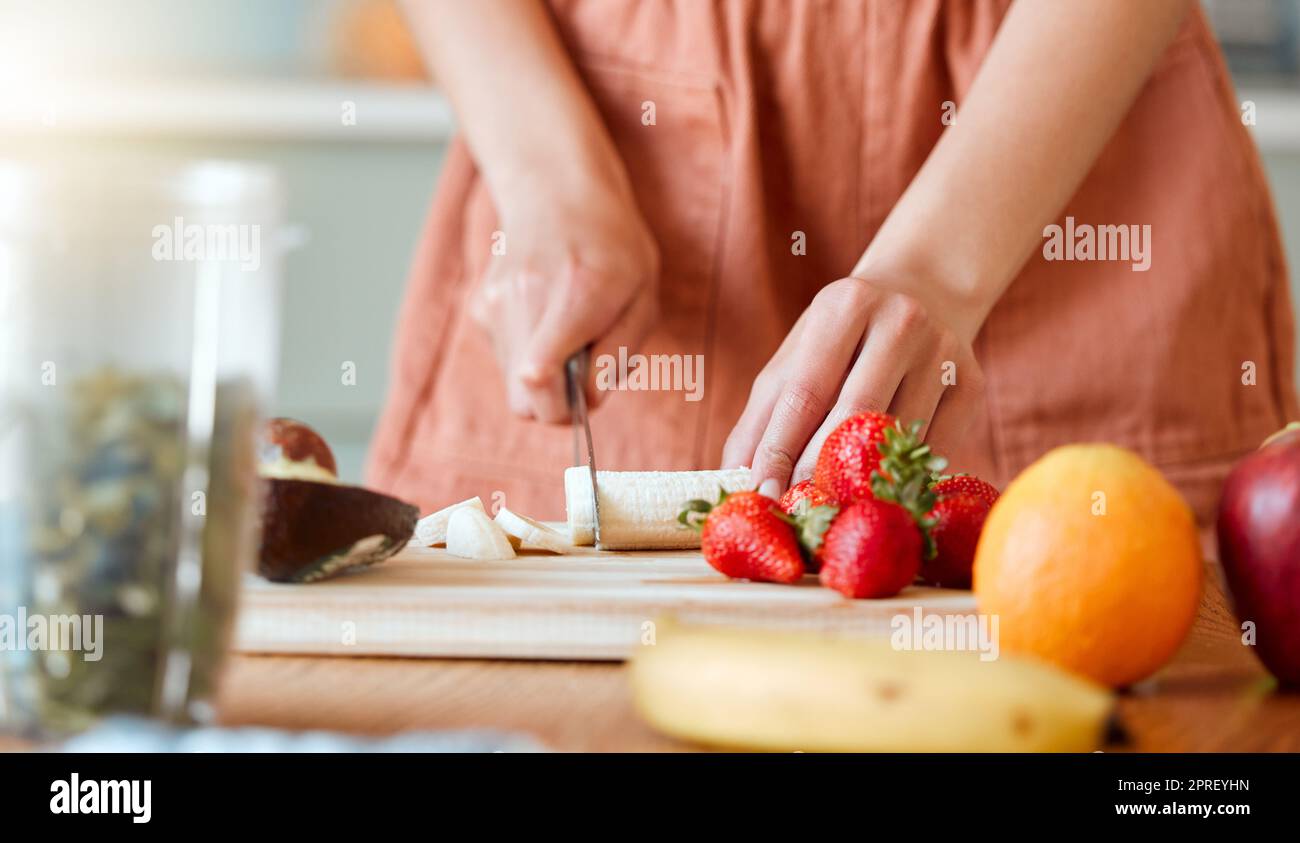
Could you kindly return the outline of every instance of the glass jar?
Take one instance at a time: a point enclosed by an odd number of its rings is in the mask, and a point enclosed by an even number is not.
[[[128,712],[183,722],[207,721],[232,624],[240,580],[256,549],[255,439],[260,410],[272,392],[277,353],[280,273],[285,244],[280,184],[274,172],[254,164],[208,162],[168,165],[95,161],[67,164],[0,162],[0,730],[37,735],[65,734],[84,728],[104,714]]]

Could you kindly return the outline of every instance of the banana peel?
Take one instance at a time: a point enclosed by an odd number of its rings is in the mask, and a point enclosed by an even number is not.
[[[888,640],[842,639],[809,634],[703,626],[682,626],[670,619],[656,623],[655,643],[639,646],[629,665],[634,703],[643,718],[662,733],[691,742],[725,748],[781,752],[1089,752],[1102,743],[1115,700],[1111,691],[1040,662],[1006,655],[984,662],[976,652],[895,650]]]

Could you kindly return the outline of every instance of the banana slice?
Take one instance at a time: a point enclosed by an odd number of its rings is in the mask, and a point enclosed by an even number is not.
[[[479,508],[464,506],[452,512],[447,525],[446,538],[447,551],[454,555],[475,560],[501,560],[515,558],[515,551],[505,532]]]
[[[651,471],[599,471],[597,476],[600,498],[601,542],[604,549],[687,549],[700,547],[700,532],[682,526],[677,520],[683,506],[690,499],[717,500],[720,488],[730,493],[753,488],[750,469],[669,472]],[[594,519],[589,468],[582,466],[565,469],[566,506],[570,534],[574,545],[592,545],[594,541]]]
[[[452,514],[457,510],[463,507],[473,507],[481,512],[485,511],[481,499],[477,496],[457,503],[426,516],[417,522],[414,536],[416,541],[427,547],[445,543],[447,539],[448,522]]]
[[[535,546],[559,554],[565,554],[573,552],[575,548],[566,536],[546,525],[503,507],[497,513],[495,521],[507,535],[518,539],[523,543]]]

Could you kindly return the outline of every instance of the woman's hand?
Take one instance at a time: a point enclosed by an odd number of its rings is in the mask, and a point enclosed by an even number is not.
[[[464,137],[492,197],[505,238],[503,254],[496,255],[471,297],[471,313],[490,335],[506,382],[509,406],[517,414],[553,423],[569,419],[563,368],[568,357],[592,343],[595,356],[638,344],[655,319],[658,250],[635,202],[623,162],[554,25],[548,7],[540,0],[409,0],[402,5],[436,79],[452,101]],[[588,392],[593,404],[598,397],[588,383]]]
[[[831,283],[818,293],[754,383],[746,408],[724,447],[724,466],[750,465],[769,495],[811,475],[823,440],[845,417],[867,410],[887,411],[906,423],[922,419],[929,426],[927,437],[942,454],[945,442],[958,441],[974,414],[982,411],[983,376],[971,350],[972,328],[949,327],[912,296],[851,277]]]
[[[808,475],[825,435],[845,416],[857,410],[886,409],[903,420],[932,419],[927,438],[959,468],[979,474],[992,467],[989,443],[962,443],[964,432],[981,428],[981,375],[969,348],[981,324],[1025,262],[1041,246],[1043,227],[1061,212],[1128,111],[1192,5],[1190,0],[1133,3],[1122,0],[1099,0],[1086,4],[1012,3],[961,107],[958,121],[944,133],[878,231],[851,274],[874,282],[874,286],[851,278],[833,283],[818,295],[754,385],[750,400],[723,453],[727,464],[753,463],[757,478],[782,484]],[[954,363],[955,385],[943,382],[944,361]]]
[[[559,189],[537,185],[520,190],[521,200],[507,199],[501,207],[504,253],[494,257],[470,300],[471,314],[490,336],[506,384],[508,404],[515,414],[554,423],[569,420],[564,367],[568,357],[590,344],[594,360],[602,354],[616,354],[619,346],[634,348],[650,330],[656,317],[659,250],[630,194],[586,189],[570,202]],[[589,378],[587,392],[593,406],[600,400]],[[545,206],[525,197],[546,197]]]
[[[963,434],[982,427],[982,378],[970,346],[984,319],[1025,262],[1041,246],[1043,227],[1058,215],[1093,165],[1182,23],[1191,0],[1133,3],[1122,0],[1100,0],[1087,4],[1012,3],[951,128],[946,130],[874,237],[849,278],[833,283],[819,293],[754,384],[750,399],[724,450],[724,465],[752,464],[756,478],[778,488],[810,475],[823,439],[843,417],[865,409],[887,410],[900,419],[929,421],[928,439],[960,469],[984,475],[993,467],[987,441],[964,449]]]

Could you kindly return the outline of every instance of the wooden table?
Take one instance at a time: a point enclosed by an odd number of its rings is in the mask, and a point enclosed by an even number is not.
[[[633,712],[622,664],[595,663],[322,657],[236,656],[226,679],[220,711],[224,724],[256,724],[292,729],[328,729],[378,735],[413,729],[485,727],[529,733],[551,748],[563,751],[650,751],[690,749],[649,730]],[[1130,740],[1107,750],[1168,751],[1300,751],[1300,694],[1279,692],[1240,639],[1240,631],[1212,571],[1197,623],[1177,657],[1160,674],[1123,694],[1119,719]]]

